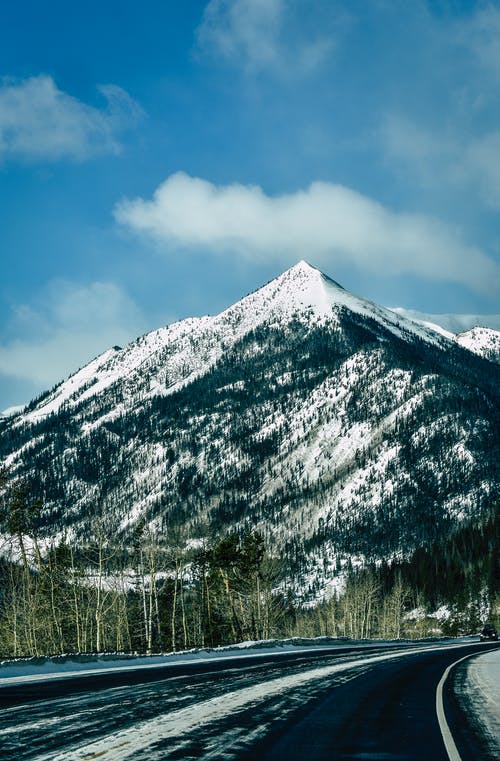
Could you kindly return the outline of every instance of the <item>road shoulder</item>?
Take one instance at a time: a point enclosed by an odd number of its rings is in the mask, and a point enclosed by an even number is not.
[[[500,756],[500,648],[493,645],[491,649],[467,660],[457,666],[453,673],[450,687],[449,702],[453,733],[463,761],[480,759],[496,761]]]

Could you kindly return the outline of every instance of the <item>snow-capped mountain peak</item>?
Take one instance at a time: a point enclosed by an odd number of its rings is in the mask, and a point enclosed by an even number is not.
[[[456,341],[463,347],[467,348],[480,355],[494,361],[500,362],[500,332],[489,328],[477,326],[470,330],[456,335]]]
[[[400,337],[410,333],[435,345],[442,345],[443,341],[430,329],[380,306],[365,298],[354,295],[321,271],[304,260],[302,260],[268,283],[230,307],[219,315],[216,320],[235,315],[245,315],[245,319],[256,325],[263,320],[268,320],[283,315],[291,316],[296,313],[311,312],[316,318],[331,318],[343,308],[362,316],[376,320]]]
[[[415,336],[434,345],[441,345],[448,340],[438,335],[432,330],[405,318],[366,299],[354,295],[306,261],[301,260],[273,280],[216,315],[185,319],[142,336],[122,349],[116,347],[109,349],[72,375],[16,420],[17,425],[38,420],[58,411],[63,406],[74,407],[103,392],[118,382],[127,384],[129,404],[133,406],[141,398],[172,393],[182,385],[207,372],[229,347],[262,324],[278,326],[295,315],[307,320],[337,322],[342,309],[374,320],[400,338]]]

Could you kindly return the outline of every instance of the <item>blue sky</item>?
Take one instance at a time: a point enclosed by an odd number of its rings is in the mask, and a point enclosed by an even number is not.
[[[178,318],[217,312],[304,257],[348,288],[379,303],[431,313],[487,315],[476,320],[500,328],[500,4],[462,1],[395,3],[389,0],[182,0],[71,4],[28,1],[3,7],[0,31],[0,321],[0,409],[29,400],[108,347]]]

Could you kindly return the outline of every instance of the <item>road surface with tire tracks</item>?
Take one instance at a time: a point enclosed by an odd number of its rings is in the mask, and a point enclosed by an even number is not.
[[[331,761],[351,759],[383,759],[389,761],[490,761],[492,755],[462,692],[458,699],[453,688],[456,674],[460,674],[469,658],[494,648],[498,643],[411,644],[392,646],[311,648],[292,653],[239,655],[224,659],[69,677],[19,684],[0,683],[0,757],[3,761],[31,759],[51,761],[87,761],[91,759],[145,761],[212,759],[221,761]]]

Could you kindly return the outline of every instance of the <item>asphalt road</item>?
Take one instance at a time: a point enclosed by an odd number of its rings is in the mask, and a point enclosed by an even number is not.
[[[145,761],[212,759],[219,761],[329,761],[352,759],[383,759],[389,761],[449,761],[436,715],[436,688],[446,668],[458,659],[497,646],[488,643],[457,646],[391,648],[382,646],[360,650],[334,648],[327,650],[207,662],[78,677],[0,689],[0,757],[2,761],[30,759],[68,761],[99,759]],[[453,688],[456,680],[463,679],[463,664],[457,665],[444,685],[443,699],[446,718],[461,761],[491,761],[479,727],[475,725],[462,690],[458,699]]]

